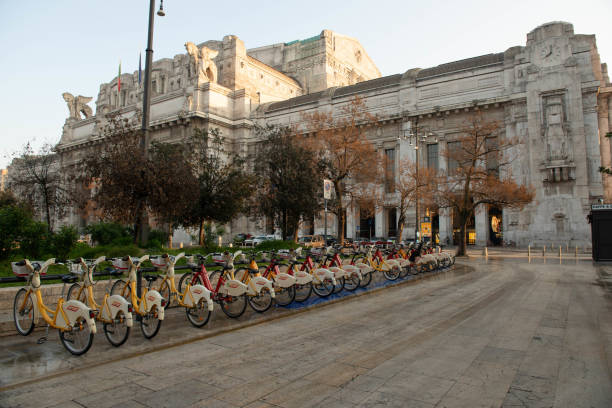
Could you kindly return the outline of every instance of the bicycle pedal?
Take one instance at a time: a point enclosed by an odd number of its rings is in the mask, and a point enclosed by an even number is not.
[[[48,339],[47,336],[44,336],[42,337],[37,340],[37,344],[41,344],[45,343]]]

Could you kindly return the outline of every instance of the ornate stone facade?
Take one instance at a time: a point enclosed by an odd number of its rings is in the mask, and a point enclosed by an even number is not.
[[[299,125],[303,113],[319,109],[336,112],[355,95],[361,96],[381,124],[368,135],[378,148],[393,151],[397,162],[406,157],[415,159],[415,149],[397,138],[416,121],[436,135],[437,141],[420,150],[419,162],[444,169],[448,166],[442,154],[472,112],[478,110],[503,124],[502,132],[521,141],[510,154],[514,156],[510,171],[517,182],[535,186],[536,200],[522,211],[480,208],[474,219],[476,243],[486,244],[501,220],[504,241],[521,245],[543,243],[582,245],[590,241],[590,230],[585,218],[591,204],[604,196],[611,202],[612,184],[597,171],[600,165],[610,166],[611,154],[608,134],[612,120],[612,91],[605,64],[600,63],[594,35],[574,34],[572,24],[555,21],[538,27],[527,35],[527,43],[501,52],[383,77],[360,44],[356,40],[325,30],[318,36],[309,39],[246,50],[241,40],[233,36],[188,47],[189,53],[155,61],[153,68],[153,95],[151,113],[154,139],[180,142],[192,127],[219,127],[237,153],[247,154],[255,139],[250,130],[254,123]],[[94,117],[67,121],[58,148],[64,168],[77,163],[86,144],[102,142],[103,113],[117,111],[129,118],[142,108],[142,93],[135,73],[122,75],[122,93],[117,93],[117,79],[101,85]],[[372,236],[391,236],[395,229],[395,194],[388,194],[373,223]],[[453,227],[452,214],[443,210],[437,216],[437,231],[442,242],[452,239]],[[347,217],[347,236],[353,237],[363,232],[359,210],[352,208]],[[252,232],[263,228],[263,223],[241,219],[232,224],[229,233]],[[413,220],[404,230],[407,237],[413,236],[415,225]]]

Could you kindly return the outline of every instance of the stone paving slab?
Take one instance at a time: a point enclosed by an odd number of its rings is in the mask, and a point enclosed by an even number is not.
[[[612,381],[608,351],[612,345],[612,303],[600,286],[594,285],[597,275],[593,266],[537,265],[512,261],[472,261],[473,273],[453,274],[354,298],[322,308],[173,347],[155,350],[122,360],[81,367],[77,372],[38,380],[35,388],[27,385],[13,389],[0,389],[0,406],[93,406],[264,407],[545,407],[612,407]],[[51,355],[61,358],[63,350],[48,348]]]

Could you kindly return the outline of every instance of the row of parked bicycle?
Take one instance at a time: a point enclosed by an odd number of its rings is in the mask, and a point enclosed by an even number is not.
[[[381,272],[387,280],[394,280],[412,274],[422,273],[454,264],[454,255],[429,247],[396,247],[384,252],[373,246],[353,253],[351,257],[342,259],[338,250],[328,247],[318,256],[307,253],[302,259],[301,248],[289,252],[285,263],[279,254],[273,254],[264,267],[257,264],[258,252],[249,253],[246,266],[235,268],[235,259],[244,256],[241,251],[226,253],[222,267],[209,273],[205,267],[210,255],[193,254],[163,255],[86,260],[82,258],[61,262],[51,259],[44,262],[24,260],[12,263],[13,271],[17,276],[27,277],[28,285],[17,292],[14,302],[13,315],[17,331],[24,336],[30,334],[42,316],[48,327],[58,328],[61,342],[67,350],[76,355],[84,354],[91,346],[96,329],[96,321],[101,322],[107,339],[114,347],[124,344],[129,336],[135,315],[145,338],[151,339],[158,333],[167,308],[171,303],[184,308],[189,322],[198,328],[207,324],[216,301],[227,316],[235,318],[244,314],[247,303],[257,312],[265,312],[275,303],[284,307],[294,302],[304,302],[314,293],[322,298],[345,289],[351,291],[369,285],[375,272]],[[63,275],[64,288],[71,283],[64,300],[64,290],[54,310],[44,304],[40,288],[40,275],[45,274],[50,265],[57,263],[67,264],[72,274]],[[99,263],[111,260],[114,270],[110,267],[108,284],[102,301],[98,304],[94,297],[94,273]],[[138,271],[147,259],[162,273],[141,275],[147,283],[138,296],[137,284],[139,277]],[[182,257],[187,258],[188,272],[182,275],[177,285],[175,281],[175,266]],[[110,272],[127,272],[127,278],[118,279],[111,285]]]

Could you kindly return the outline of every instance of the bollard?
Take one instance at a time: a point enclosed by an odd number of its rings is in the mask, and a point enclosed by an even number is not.
[[[575,249],[575,257],[578,257],[578,249],[576,244]]]
[[[488,257],[488,250],[486,246],[485,245],[483,255],[486,257]]]
[[[545,256],[546,249],[546,245],[544,245],[543,248],[542,252],[542,256]]]
[[[562,255],[562,248],[560,244],[559,249],[559,256],[561,259]]]
[[[531,257],[531,248],[529,244],[528,247],[528,257]]]

